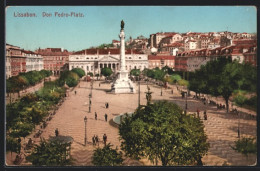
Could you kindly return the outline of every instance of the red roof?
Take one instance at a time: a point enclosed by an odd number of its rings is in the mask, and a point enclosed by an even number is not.
[[[108,53],[113,54],[120,54],[120,49],[116,48],[117,49],[98,49],[95,48],[91,49],[87,49],[75,52],[76,53],[72,53],[75,54],[82,55],[86,54],[90,55],[88,54],[110,54]],[[126,49],[125,54],[132,54],[130,53],[137,54],[143,54],[143,52],[141,52],[135,49]]]
[[[175,58],[175,56],[162,56],[148,55],[148,60],[174,60]]]
[[[120,43],[120,41],[116,40],[112,40],[113,43]]]
[[[72,53],[67,51],[68,50],[63,50],[63,52],[61,48],[47,48],[45,49],[40,49],[36,50],[37,53],[43,56],[68,56]]]

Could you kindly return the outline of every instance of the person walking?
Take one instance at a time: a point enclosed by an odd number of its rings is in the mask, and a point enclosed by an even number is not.
[[[103,136],[104,145],[106,146],[107,137],[105,133]]]
[[[95,120],[97,120],[97,113],[95,111]]]
[[[99,82],[99,86],[100,88],[100,84]]]
[[[95,140],[95,134],[92,138],[93,145],[95,146],[96,145]]]
[[[97,134],[95,137],[95,143],[98,144],[99,147],[99,139]]]
[[[77,91],[74,91],[74,92],[76,96]]]
[[[200,111],[197,107],[197,116],[199,119],[199,115]]]
[[[57,129],[56,127],[55,133],[56,137],[59,135],[58,127]]]
[[[204,112],[204,120],[208,120],[207,119],[206,109]]]
[[[105,118],[106,123],[107,121],[107,119],[108,115],[106,113],[104,116]]]
[[[107,103],[107,108],[109,108],[109,103]]]

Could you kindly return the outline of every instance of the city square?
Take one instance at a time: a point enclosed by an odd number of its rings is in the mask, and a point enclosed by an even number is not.
[[[123,18],[116,28],[111,29],[111,33],[117,32],[119,40],[112,39],[112,43],[106,44],[102,38],[102,45],[82,48],[76,43],[63,48],[41,48],[26,50],[19,46],[6,43],[6,149],[5,160],[7,166],[257,166],[257,41],[254,29],[248,29],[251,33],[239,31],[191,32],[182,33],[176,32],[159,32],[152,34],[147,38],[141,35],[134,39],[128,35],[134,31]],[[76,19],[84,19],[85,15],[81,8],[77,13],[82,15]],[[63,14],[74,17],[70,11],[71,15],[65,10]],[[48,12],[51,20],[53,12]],[[41,10],[34,13],[36,17]],[[164,8],[151,7],[160,10]],[[249,7],[242,10],[254,9]],[[130,8],[124,8],[130,12]],[[16,7],[10,10],[15,11]]]
[[[72,157],[76,160],[75,165],[80,166],[91,166],[91,158],[93,150],[98,147],[93,146],[91,140],[92,136],[97,135],[101,138],[105,132],[108,137],[108,141],[115,146],[120,147],[118,128],[111,124],[113,118],[120,114],[128,112],[134,112],[138,105],[138,93],[134,94],[120,94],[118,95],[105,92],[110,90],[110,84],[103,81],[94,81],[91,102],[91,112],[89,112],[89,98],[88,96],[91,91],[90,82],[81,81],[78,86],[70,90],[63,104],[61,105],[53,119],[49,122],[47,127],[43,130],[42,137],[47,139],[51,136],[55,136],[55,129],[58,128],[61,135],[67,136],[71,136],[73,140],[71,152]],[[238,117],[233,114],[226,114],[224,110],[217,110],[216,106],[205,106],[202,101],[195,100],[191,97],[188,97],[188,112],[195,113],[198,107],[201,111],[208,110],[208,120],[203,121],[210,145],[209,153],[202,159],[206,166],[221,166],[224,164],[235,166],[254,165],[256,161],[256,155],[251,156],[247,159],[241,154],[234,151],[230,146],[234,146],[234,141],[238,139],[237,131]],[[171,93],[171,89],[163,89],[163,96],[161,96],[161,88],[155,84],[149,84],[152,94],[152,100],[168,100],[179,105],[185,110],[185,99],[182,99],[181,94],[177,89],[176,86],[172,86],[173,94]],[[256,119],[241,118],[241,133],[243,137],[252,137],[256,136]],[[134,166],[152,165],[149,161],[144,159],[139,161],[128,159],[125,165]],[[145,92],[147,91],[147,85],[144,81],[141,86],[140,96],[142,105],[146,104]],[[87,123],[87,145],[84,147],[84,119],[85,115],[88,118]],[[25,138],[25,143],[31,137],[36,143],[40,141],[40,138],[33,138],[33,135],[39,128],[29,136]],[[106,123],[104,116],[106,112],[108,115],[108,120]],[[105,102],[109,102],[109,108],[105,109]],[[97,120],[95,120],[94,113],[97,112]],[[100,142],[100,147],[104,147],[103,142]],[[221,101],[221,97],[217,100]],[[201,113],[201,121],[203,117]],[[76,90],[77,94],[74,93]]]

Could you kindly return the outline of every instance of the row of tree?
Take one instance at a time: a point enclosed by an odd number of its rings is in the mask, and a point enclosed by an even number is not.
[[[48,114],[48,111],[55,105],[64,97],[65,97],[66,89],[63,85],[66,83],[69,86],[76,86],[80,78],[84,76],[85,72],[81,69],[77,68],[71,71],[66,71],[61,74],[60,78],[54,81],[47,81],[44,83],[44,87],[34,93],[30,93],[25,95],[19,100],[13,103],[8,104],[6,107],[6,118],[7,142],[6,146],[8,151],[19,152],[19,143],[17,143],[17,138],[24,137],[28,135],[32,132],[36,125],[40,124]]]
[[[46,77],[48,77],[52,75],[52,71],[42,70],[40,71],[31,71],[24,73],[19,73],[19,75],[10,77],[6,81],[6,92],[9,93],[18,93],[19,98],[20,96],[19,92],[24,89],[30,87],[28,86],[33,86],[41,81]]]
[[[230,98],[235,90],[244,90],[250,92],[256,92],[257,72],[255,67],[248,63],[240,63],[229,58],[219,58],[216,60],[211,61],[201,67],[200,69],[195,71],[189,83],[189,89],[197,93],[210,94],[214,96],[221,96],[225,99],[227,112],[229,111],[228,102]]]

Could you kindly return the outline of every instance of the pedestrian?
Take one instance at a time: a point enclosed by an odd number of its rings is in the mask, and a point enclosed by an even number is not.
[[[207,119],[206,109],[204,112],[204,120],[208,120]]]
[[[99,147],[99,139],[97,134],[95,137],[95,143],[98,144]]]
[[[99,82],[99,86],[100,88],[100,84]]]
[[[107,108],[109,108],[109,103],[107,103]]]
[[[95,134],[92,138],[93,145],[95,146],[96,145],[95,140]]]
[[[58,127],[57,129],[56,127],[55,133],[56,137],[59,135]]]
[[[107,116],[108,118],[107,114],[103,115],[105,116],[105,120],[107,123]]]
[[[77,91],[74,91],[74,92],[76,96]]]
[[[198,108],[197,109],[197,116],[199,119],[199,114],[200,112]]]
[[[107,137],[105,133],[103,136],[104,145],[106,146]]]

